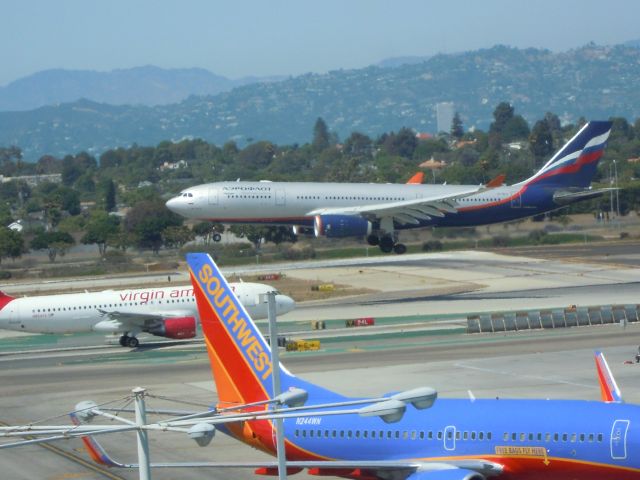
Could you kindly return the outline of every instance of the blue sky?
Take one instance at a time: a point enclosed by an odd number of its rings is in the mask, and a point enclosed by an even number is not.
[[[153,64],[162,67],[200,67],[231,78],[252,75],[291,75],[367,66],[387,57],[457,52],[504,44],[519,47],[541,47],[560,52],[593,41],[600,44],[613,44],[640,38],[640,2],[633,0],[544,0],[528,1],[488,0],[464,2],[417,0],[382,1],[376,0],[232,0],[177,0],[4,0],[2,6],[2,27],[0,31],[0,86],[40,70],[53,68],[107,70]]]

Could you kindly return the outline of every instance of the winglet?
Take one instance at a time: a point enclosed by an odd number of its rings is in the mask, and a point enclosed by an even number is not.
[[[81,439],[89,455],[94,462],[109,467],[126,467],[127,465],[117,462],[111,458],[99,443],[91,436],[83,436]],[[80,425],[81,423],[76,413],[73,412],[69,414],[72,422],[75,425]]]
[[[601,397],[604,402],[615,402],[622,403],[623,401],[621,393],[610,370],[603,353],[596,350],[595,355],[595,360],[597,372],[601,393]]]
[[[488,182],[485,186],[487,188],[494,188],[499,187],[503,185],[506,178],[506,174],[500,174]]]
[[[424,173],[420,171],[414,174],[406,183],[407,184],[422,184],[424,180]]]

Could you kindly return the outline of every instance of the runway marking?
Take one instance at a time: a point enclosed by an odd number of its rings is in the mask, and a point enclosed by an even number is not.
[[[553,379],[550,377],[537,375],[519,374],[514,372],[474,366],[456,362],[455,367],[462,368],[496,374],[521,378],[527,378],[537,380],[542,380],[548,382],[567,385],[576,386],[584,388],[595,389],[596,387],[590,384],[585,384],[563,380]]]
[[[115,474],[106,469],[106,468],[84,459],[76,454],[69,452],[49,443],[36,444],[41,447],[72,462],[82,466],[111,480],[126,480],[126,478]],[[29,440],[37,438],[31,435],[26,435],[22,437]],[[0,420],[0,425],[5,426],[10,426],[10,425]]]

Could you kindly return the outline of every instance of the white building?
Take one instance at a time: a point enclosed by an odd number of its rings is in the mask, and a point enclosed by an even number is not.
[[[441,102],[436,104],[437,133],[444,132],[450,132],[455,112],[454,106],[454,102]]]

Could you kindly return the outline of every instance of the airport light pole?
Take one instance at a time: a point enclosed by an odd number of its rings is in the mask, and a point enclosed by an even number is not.
[[[272,371],[273,393],[273,398],[277,398],[281,393],[278,336],[276,320],[276,309],[275,292],[273,291],[265,294],[268,306],[269,333],[273,367]],[[278,476],[279,480],[286,480],[286,453],[284,441],[284,427],[282,418],[277,418],[274,422],[275,426],[276,440],[276,449],[278,465]]]
[[[145,392],[145,388],[137,387],[131,391],[134,395],[135,407],[135,419],[137,427],[137,443],[138,451],[139,473],[139,480],[151,480],[148,438],[147,431],[143,428],[146,424],[146,412],[144,400]]]

